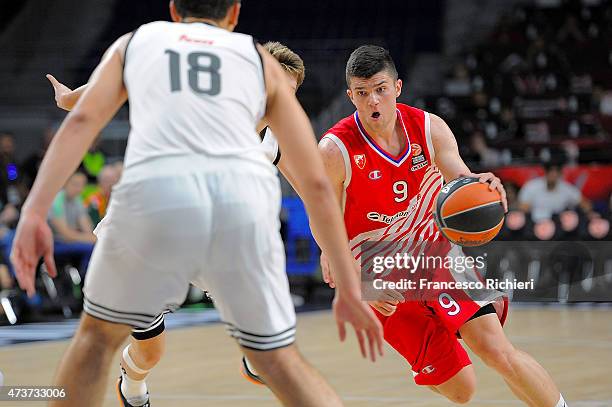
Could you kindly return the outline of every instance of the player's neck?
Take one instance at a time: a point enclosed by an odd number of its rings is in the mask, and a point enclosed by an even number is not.
[[[209,24],[220,28],[225,28],[221,23],[221,22],[210,19],[202,18],[190,17],[186,17],[181,20],[182,23],[193,23],[197,22]]]
[[[395,120],[391,121],[386,127],[382,129],[376,130],[372,128],[365,123],[363,123],[365,129],[370,136],[377,142],[381,141],[385,144],[393,144],[393,140],[397,138],[398,133],[396,130],[398,126],[397,125],[398,121],[396,117]]]

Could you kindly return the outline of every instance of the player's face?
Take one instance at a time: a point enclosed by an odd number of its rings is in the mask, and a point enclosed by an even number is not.
[[[69,179],[64,188],[66,195],[71,199],[79,195],[83,190],[86,184],[87,180],[85,176],[81,174],[75,174]]]
[[[360,120],[368,127],[374,130],[379,130],[384,129],[395,123],[396,117],[396,99],[400,96],[402,83],[401,80],[395,80],[391,74],[386,71],[382,71],[369,78],[363,78],[353,77],[350,81],[350,89],[346,90],[348,95],[358,112]]]
[[[546,179],[547,183],[550,188],[554,188],[561,177],[561,172],[559,168],[555,167],[551,167],[546,173]]]

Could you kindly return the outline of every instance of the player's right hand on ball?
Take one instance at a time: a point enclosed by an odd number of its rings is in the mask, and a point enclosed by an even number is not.
[[[359,344],[363,358],[368,358],[368,348],[370,359],[374,362],[376,359],[376,354],[383,356],[383,332],[381,324],[370,307],[364,302],[360,300],[359,295],[343,294],[337,289],[333,304],[333,309],[336,320],[341,341],[346,340],[346,330],[345,323],[350,323],[354,328]]]
[[[51,83],[54,89],[56,105],[60,108],[68,111],[70,110],[69,106],[65,103],[66,97],[72,90],[63,84],[58,81],[53,75],[47,73],[46,77]]]

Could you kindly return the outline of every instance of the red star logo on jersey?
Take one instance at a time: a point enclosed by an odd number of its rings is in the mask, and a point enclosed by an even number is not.
[[[363,169],[365,166],[366,162],[366,158],[365,154],[357,154],[359,155],[354,155],[354,160],[359,169]]]

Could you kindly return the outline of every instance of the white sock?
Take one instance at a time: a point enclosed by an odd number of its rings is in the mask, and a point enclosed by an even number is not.
[[[562,395],[560,393],[560,398],[558,402],[555,407],[569,407],[566,403]]]
[[[122,369],[122,375],[121,392],[131,405],[141,405],[145,403],[147,399],[147,387],[145,379],[139,380],[135,380],[129,377]],[[140,374],[145,374],[149,372],[138,367],[131,358],[129,354],[129,345],[123,350],[123,362],[131,369]]]
[[[123,379],[121,385],[121,391],[124,396],[130,404],[135,405],[141,405],[145,403],[147,399],[147,388],[145,380],[135,380],[131,379],[128,375],[122,372]]]

